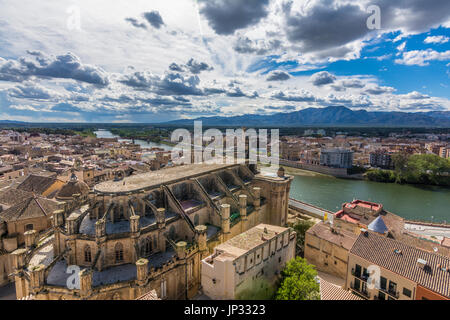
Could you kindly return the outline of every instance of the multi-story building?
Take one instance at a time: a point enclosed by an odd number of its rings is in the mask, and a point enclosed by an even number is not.
[[[233,299],[241,297],[246,297],[259,290],[261,285],[260,280],[265,281],[270,285],[274,284],[286,263],[295,257],[296,234],[291,228],[261,224],[215,247],[213,254],[202,260],[201,281],[203,293],[214,300]]]
[[[317,270],[345,279],[347,272],[347,267],[348,253],[357,237],[353,232],[351,232],[337,228],[325,222],[319,222],[308,230],[305,235],[305,252],[304,256],[308,263],[315,265]]]
[[[287,160],[296,161],[300,160],[300,155],[304,150],[305,147],[302,144],[293,142],[288,142],[282,141],[280,147],[280,152],[281,158]]]
[[[434,252],[422,250],[399,241],[371,232],[363,230],[356,240],[349,253],[346,284],[346,288],[366,299],[376,300],[450,300],[450,258]]]
[[[191,298],[197,294],[200,283],[200,260],[209,255],[215,246],[261,223],[282,226],[287,222],[288,197],[292,177],[283,175],[281,169],[278,176],[260,174],[253,165],[205,165],[180,166],[99,183],[89,195],[83,189],[70,198],[64,197],[66,204],[64,209],[53,212],[53,236],[52,240],[38,239],[31,234],[25,238],[26,248],[16,250],[13,254],[17,299],[31,294],[35,299],[134,299],[152,290],[162,299],[182,299]],[[66,273],[70,265],[79,269],[77,286],[68,286],[70,273]]]
[[[377,151],[370,153],[370,166],[375,167],[386,169],[391,169],[395,166],[394,165],[392,157],[392,153],[384,150],[377,150]]]
[[[334,148],[336,149],[322,149],[320,156],[320,165],[339,168],[351,168],[353,165],[353,151],[345,149]]]

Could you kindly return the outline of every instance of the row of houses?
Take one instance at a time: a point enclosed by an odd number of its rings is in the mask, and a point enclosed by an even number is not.
[[[450,300],[450,249],[448,238],[441,241],[431,241],[419,238],[405,231],[403,219],[391,213],[385,211],[382,205],[365,201],[356,200],[350,203],[345,203],[341,210],[325,221],[318,223],[306,232],[305,243],[305,258],[319,270],[344,280],[343,289],[351,292],[364,299],[375,300],[424,300],[428,299],[439,300]]]

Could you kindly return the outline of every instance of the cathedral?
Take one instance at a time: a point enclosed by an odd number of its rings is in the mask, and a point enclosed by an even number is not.
[[[255,165],[237,164],[193,164],[125,177],[121,177],[95,185],[92,191],[74,177],[63,187],[58,200],[64,203],[51,215],[52,231],[44,238],[38,238],[34,229],[25,233],[25,247],[12,252],[17,299],[31,298],[42,300],[69,299],[135,299],[154,291],[160,299],[189,299],[198,294],[201,282],[201,260],[210,255],[216,246],[262,223],[279,226],[287,225],[288,197],[292,177],[285,175],[283,169],[272,175],[259,173]]]

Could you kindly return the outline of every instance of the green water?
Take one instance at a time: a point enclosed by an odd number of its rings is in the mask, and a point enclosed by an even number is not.
[[[339,179],[327,176],[307,176],[295,175],[291,186],[290,197],[296,199],[318,206],[331,211],[336,211],[341,207],[342,203],[351,201],[355,199],[367,200],[383,204],[386,210],[408,219],[421,220],[439,222],[446,222],[450,223],[450,188],[445,188],[430,186],[403,185],[379,183],[367,181],[355,180]]]

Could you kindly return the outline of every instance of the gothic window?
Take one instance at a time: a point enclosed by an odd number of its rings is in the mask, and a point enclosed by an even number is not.
[[[199,214],[195,215],[194,220],[194,224],[195,226],[199,225],[199,215],[197,215]]]
[[[176,239],[175,238],[175,227],[173,226],[171,226],[169,230],[169,235],[172,240]]]
[[[156,234],[153,238],[153,247],[156,248],[158,247],[157,239]]]
[[[192,260],[188,263],[188,279],[190,282],[193,278],[193,264],[194,264]]]
[[[86,245],[84,248],[84,258],[85,262],[92,262],[92,260],[91,249],[89,245]]]
[[[161,297],[162,299],[166,298],[166,293],[167,295],[166,289],[167,283],[166,279],[162,279],[161,282]]]
[[[124,260],[123,255],[123,246],[120,242],[115,245],[115,259],[116,263],[118,262],[122,262]]]
[[[144,256],[149,256],[152,251],[152,244],[151,237],[149,237],[144,240]]]

